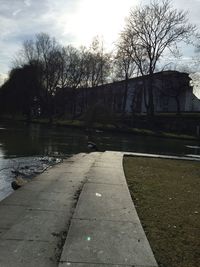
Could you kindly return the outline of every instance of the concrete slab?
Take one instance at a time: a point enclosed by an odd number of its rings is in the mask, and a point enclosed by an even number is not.
[[[0,206],[4,205],[21,206],[29,207],[30,205],[34,204],[35,200],[38,196],[40,192],[39,190],[41,189],[39,184],[37,187],[37,190],[33,190],[29,191],[30,190],[25,190],[26,186],[22,187],[24,188],[17,189],[19,190],[12,192],[14,193],[10,195],[2,201],[0,202]]]
[[[93,167],[108,168],[113,168],[113,161],[107,160],[96,160],[94,164],[93,163]],[[120,160],[117,162],[116,163],[115,169],[121,169],[121,162]]]
[[[39,181],[41,182],[46,181],[50,182],[51,180],[55,181],[63,177],[67,177],[76,176],[81,176],[85,174],[90,168],[91,164],[93,163],[95,159],[99,157],[100,153],[96,152],[95,153],[89,154],[80,153],[68,159],[63,161],[63,163],[54,166],[46,171],[35,178],[34,177],[34,181]]]
[[[30,208],[34,210],[38,210],[55,211],[71,212],[71,207],[75,205],[74,194],[75,193],[70,191],[72,190],[68,190],[68,193],[64,193],[46,192],[41,192],[38,197],[31,206]]]
[[[134,265],[115,265],[111,264],[113,265],[107,264],[100,264],[84,263],[77,263],[63,262],[65,263],[61,263],[60,262],[59,267],[134,267],[132,266]],[[135,267],[148,267],[146,266],[134,266]]]
[[[52,243],[46,242],[27,241],[7,240],[0,240],[0,266],[3,267],[56,267],[57,265],[56,258],[52,255],[56,255],[55,254],[56,245]]]
[[[58,176],[62,174],[62,168],[60,167],[61,168],[56,168],[56,165],[54,168],[54,166],[50,168],[43,173],[34,178],[34,181],[46,182],[44,181],[48,182],[52,180],[55,180]]]
[[[83,220],[74,220],[73,218],[61,258],[61,262],[79,262],[99,264],[130,265],[138,265],[151,267],[157,265],[145,235],[142,235],[135,224],[128,222],[97,221]]]
[[[39,179],[41,180],[34,179],[30,182],[24,185],[23,188],[24,189],[25,187],[26,189],[26,191],[31,191],[38,192],[38,193],[42,191],[45,191],[50,185],[51,187],[51,184],[57,180],[55,176],[54,178],[53,178],[49,180],[43,180]],[[17,192],[21,190],[22,190],[22,188],[19,188]],[[52,176],[50,175],[49,175],[50,177]]]
[[[87,177],[87,182],[95,183],[110,184],[115,185],[115,184],[119,185],[123,184],[123,182],[120,178],[124,175],[121,169],[108,168],[104,168],[94,167],[88,172]]]
[[[82,176],[80,171],[80,174],[76,176],[73,172],[71,173],[64,173],[58,177],[53,180],[48,181],[34,180],[31,182],[25,185],[26,190],[37,192],[39,189],[39,193],[42,192],[49,192],[60,193],[69,192],[70,190],[71,189],[84,181],[85,179],[86,174],[84,168],[82,171]]]
[[[60,266],[69,266],[71,265],[79,267],[92,266],[122,266],[155,267],[157,265],[133,205],[126,183],[122,166],[122,161],[123,153],[107,152],[104,153],[79,154],[67,160],[63,163],[50,169],[45,173],[42,174],[9,197],[0,203],[0,218],[7,214],[0,223],[0,266],[5,267],[15,266],[16,267],[34,266],[43,267],[49,267],[58,266],[56,259],[58,248],[58,244],[61,240],[59,233],[68,231],[68,227],[77,198],[76,192],[85,184],[77,205],[77,209],[73,217],[61,258]]]
[[[106,152],[101,154],[92,166],[87,174],[87,179],[80,196],[71,224],[63,250],[59,267],[72,266],[82,267],[89,266],[124,266],[157,267],[157,264],[133,204],[127,185],[124,174],[122,163],[124,154],[116,152]]]
[[[0,228],[0,239],[1,237],[1,236],[9,229]]]
[[[96,219],[118,221],[128,221],[140,224],[138,217],[130,196],[129,192],[127,191],[127,187],[123,186],[102,184],[87,183],[84,187],[81,193],[73,218],[87,219],[87,218],[95,220]]]
[[[74,192],[75,193],[77,189],[78,191],[77,185],[78,187],[82,186],[82,180],[83,182],[85,178],[80,176],[79,178],[79,182],[73,182],[71,183],[64,179],[57,181],[51,184],[46,190],[46,192],[59,193],[64,193],[68,194],[70,191],[74,196]],[[72,178],[73,180],[73,177]]]
[[[9,228],[18,222],[19,219],[24,215],[26,211],[25,207],[17,206],[8,206],[0,205],[0,214],[2,215],[0,221],[0,228],[8,229]]]
[[[74,207],[77,200],[76,192],[82,187],[85,178],[88,171],[95,160],[100,154],[87,154],[76,155],[64,163],[49,169],[47,172],[40,175],[31,182],[27,184],[2,201],[0,205],[0,266],[5,267],[15,266],[16,267],[34,266],[45,267],[58,266],[56,259],[57,253],[60,249],[62,233],[67,231]]]
[[[26,211],[25,215],[9,229],[6,233],[1,236],[1,239],[11,239],[22,240],[47,241],[51,241],[57,238],[57,234],[67,229],[67,224],[70,218],[68,213],[67,215],[68,210],[66,210],[66,213],[62,212],[40,211],[30,210],[32,211]]]

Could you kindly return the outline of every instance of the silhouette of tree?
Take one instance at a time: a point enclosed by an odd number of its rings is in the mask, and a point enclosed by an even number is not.
[[[174,9],[169,0],[163,0],[162,2],[154,1],[147,5],[141,6],[131,10],[124,29],[121,33],[120,39],[122,45],[121,50],[126,52],[137,66],[141,75],[149,74],[149,82],[147,92],[146,108],[149,115],[154,115],[153,83],[153,74],[155,71],[159,61],[166,49],[172,52],[178,42],[182,41],[189,42],[190,38],[194,33],[196,29],[194,25],[188,23],[187,13],[181,10]]]
[[[107,82],[110,75],[111,67],[110,60],[111,62],[111,57],[110,53],[108,53],[104,52],[103,41],[102,41],[97,37],[95,37],[92,42],[91,46],[88,49],[84,47],[79,48],[79,52],[81,60],[81,71],[82,75],[81,80],[79,87],[94,87],[100,85],[101,85]]]
[[[95,38],[90,48],[81,47],[80,49],[75,48],[72,46],[61,47],[56,40],[45,33],[41,33],[36,35],[35,39],[31,40],[26,40],[23,44],[23,46],[20,52],[13,62],[14,69],[22,68],[26,65],[30,65],[34,64],[40,66],[40,71],[37,78],[42,89],[41,96],[41,100],[42,114],[49,117],[49,120],[52,121],[57,109],[56,107],[55,96],[59,88],[70,88],[75,89],[68,94],[70,99],[72,108],[72,114],[75,114],[76,108],[76,97],[77,93],[76,89],[80,87],[88,87],[100,85],[106,82],[110,73],[110,56],[108,53],[104,53],[103,44],[98,38]],[[59,90],[59,92],[59,97],[61,94]]]
[[[163,99],[165,97],[170,98],[174,98],[175,102],[176,102],[177,114],[178,115],[180,115],[181,111],[181,96],[182,96],[187,93],[188,87],[188,74],[186,73],[182,73],[182,78],[179,77],[178,73],[174,72],[175,73],[171,74],[171,79],[163,79],[162,75],[161,78],[162,86],[156,89],[161,93]],[[192,91],[192,86],[191,89]]]
[[[115,56],[114,62],[115,74],[115,79],[120,80],[125,80],[125,87],[123,101],[122,108],[124,115],[125,113],[125,109],[127,100],[128,86],[128,80],[133,77],[138,75],[139,74],[137,65],[135,63],[132,59],[131,55],[131,51],[127,46],[125,51],[125,49],[123,49],[124,45],[123,40],[120,40],[117,44],[117,52]]]
[[[22,67],[17,68],[13,69],[10,73],[9,78],[1,88],[0,95],[1,93],[1,111],[5,113],[10,113],[14,114],[19,113],[26,115],[28,121],[31,121],[31,116],[38,112],[38,109],[40,105],[41,90],[39,90],[40,86],[38,76],[39,71],[38,66],[33,64],[33,61],[32,64],[26,65]]]

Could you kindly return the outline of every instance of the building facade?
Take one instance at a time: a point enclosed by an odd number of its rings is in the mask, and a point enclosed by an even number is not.
[[[98,105],[107,109],[113,113],[121,113],[132,114],[136,113],[143,114],[147,113],[148,95],[148,88],[150,85],[150,78],[149,75],[130,79],[126,81],[120,81],[107,84],[91,88],[82,88],[71,90],[69,88],[65,90],[63,88],[63,94],[62,99],[67,98],[68,102],[65,101],[68,110],[72,110],[77,115],[82,114],[92,107]],[[155,73],[152,80],[154,109],[156,113],[180,112],[196,112],[200,111],[200,101],[193,93],[193,89],[191,85],[191,79],[188,74],[175,71],[162,71],[164,72]],[[70,96],[71,102],[66,95]]]

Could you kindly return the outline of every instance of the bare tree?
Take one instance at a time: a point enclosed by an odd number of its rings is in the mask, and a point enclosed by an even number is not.
[[[187,12],[180,10],[174,9],[169,0],[163,0],[161,3],[157,1],[153,1],[149,4],[131,10],[124,29],[120,37],[124,44],[123,50],[131,52],[130,56],[135,63],[137,65],[141,75],[149,74],[149,85],[148,85],[146,106],[149,116],[154,114],[153,85],[153,74],[156,70],[157,64],[167,49],[172,52],[177,43],[182,41],[189,42],[191,35],[195,32],[196,28],[194,25],[188,23]]]
[[[123,40],[120,40],[117,44],[117,52],[115,56],[114,63],[115,75],[115,79],[120,80],[125,80],[125,86],[122,108],[124,115],[125,113],[125,109],[127,100],[128,86],[128,80],[133,77],[136,76],[138,76],[138,68],[134,61],[133,60],[131,55],[132,55],[131,47],[127,47],[124,43]]]
[[[61,70],[60,85],[62,88],[67,87],[76,88],[80,87],[81,83],[84,78],[85,73],[84,72],[84,53],[83,49],[76,49],[70,45],[62,48],[61,58],[61,62],[60,66]]]
[[[64,47],[62,48],[60,69],[61,69],[61,76],[60,83],[61,87],[70,87],[74,88],[83,87],[93,87],[102,84],[106,82],[110,72],[110,56],[108,53],[104,53],[103,47],[100,43],[99,39],[95,39],[89,49],[85,47],[81,47],[78,49],[71,46]]]
[[[55,109],[55,96],[58,88],[66,89],[64,88],[71,88],[70,98],[73,106],[72,113],[75,114],[76,108],[77,88],[82,87],[92,87],[103,84],[106,82],[110,73],[110,54],[104,52],[103,43],[97,38],[95,38],[90,48],[82,47],[78,49],[71,46],[61,47],[55,39],[45,33],[40,33],[32,40],[25,41],[21,50],[14,62],[15,68],[22,68],[26,65],[34,65],[34,67],[38,66],[39,71],[40,69],[38,80],[41,84],[43,101],[43,110],[47,113],[43,115],[49,116],[50,121],[52,121]]]
[[[118,44],[118,49],[114,59],[115,76],[114,79],[117,80],[124,80],[129,79],[135,76],[138,76],[138,70],[137,66],[133,60],[132,59],[130,50],[129,52],[127,47],[125,51],[125,49],[123,49],[123,44]]]
[[[107,80],[109,76],[111,68],[110,61],[111,57],[109,53],[105,53],[104,50],[103,41],[102,41],[97,37],[95,37],[90,47],[85,55],[86,55],[86,59],[85,63],[86,65],[85,71],[86,69],[87,85],[90,87],[92,87],[104,84]]]
[[[41,33],[36,35],[35,39],[25,41],[21,50],[18,56],[15,60],[15,65],[18,65],[18,67],[22,67],[26,65],[32,65],[36,66],[37,64],[40,71],[40,73],[38,78],[44,91],[42,94],[43,96],[43,102],[48,115],[51,122],[53,116],[54,110],[54,106],[53,99],[56,92],[57,87],[59,83],[61,75],[61,71],[60,66],[62,62],[62,56],[61,58],[62,53],[60,45],[58,44],[56,40],[45,33]]]

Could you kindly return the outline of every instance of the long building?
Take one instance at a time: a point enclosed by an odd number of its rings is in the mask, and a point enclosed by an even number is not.
[[[66,111],[77,114],[82,114],[92,107],[98,105],[107,109],[114,113],[124,113],[129,114],[138,113],[147,114],[148,94],[148,89],[150,82],[150,78],[148,75],[130,79],[126,81],[119,81],[99,86],[91,88],[81,88],[74,90],[70,88],[64,88],[60,91],[60,95],[63,101],[63,105],[66,105]],[[187,73],[183,73],[176,71],[164,71],[153,74],[153,99],[155,112],[159,113],[164,112],[164,113],[171,112],[196,112],[200,111],[200,101],[193,93],[193,89],[191,85],[191,79]]]

